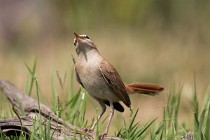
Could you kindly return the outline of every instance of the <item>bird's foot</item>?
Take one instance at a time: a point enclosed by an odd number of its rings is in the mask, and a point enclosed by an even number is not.
[[[81,131],[91,133],[93,133],[95,131],[91,128],[81,128]]]
[[[104,138],[107,134],[107,132],[102,132],[104,133],[101,133],[99,137],[100,137],[100,140],[104,140]]]

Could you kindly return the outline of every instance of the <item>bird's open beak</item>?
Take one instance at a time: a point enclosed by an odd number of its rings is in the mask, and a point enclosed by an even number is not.
[[[76,38],[76,39],[78,42],[82,39],[81,38],[78,34],[74,32],[74,34]]]

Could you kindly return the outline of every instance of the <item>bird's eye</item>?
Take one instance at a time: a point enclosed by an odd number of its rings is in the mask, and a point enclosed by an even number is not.
[[[86,38],[89,39],[89,38],[86,34]]]
[[[74,46],[76,46],[77,41],[78,40],[74,39]]]

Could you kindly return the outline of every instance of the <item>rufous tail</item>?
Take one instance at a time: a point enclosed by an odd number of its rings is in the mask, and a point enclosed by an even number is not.
[[[134,83],[128,84],[124,83],[127,91],[129,95],[130,94],[134,94],[136,93],[149,95],[153,96],[158,94],[159,93],[164,90],[164,88],[160,86],[155,84],[145,83]]]

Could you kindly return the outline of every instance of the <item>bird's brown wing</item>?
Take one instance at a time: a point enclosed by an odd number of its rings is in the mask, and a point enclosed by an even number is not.
[[[113,66],[106,61],[102,61],[100,66],[99,68],[103,77],[107,83],[113,91],[113,93],[117,95],[122,102],[127,106],[130,107],[131,104],[130,99],[127,92],[125,88],[125,86],[121,79],[119,75]]]

